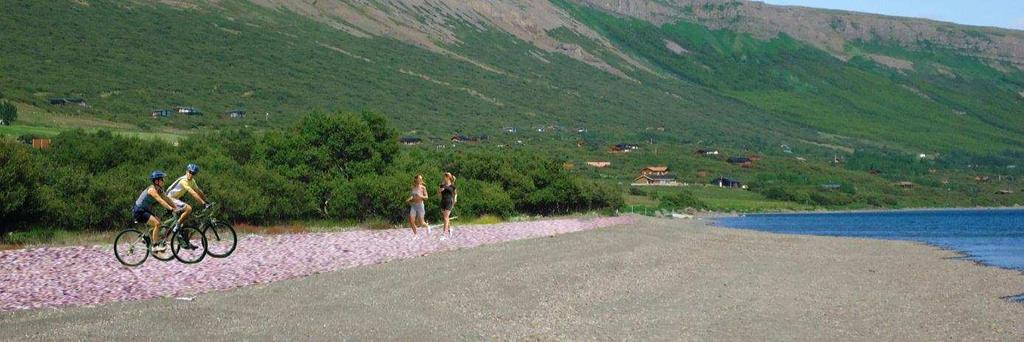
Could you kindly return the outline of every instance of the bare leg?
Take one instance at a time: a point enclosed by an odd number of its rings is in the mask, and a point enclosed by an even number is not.
[[[409,216],[409,223],[413,233],[415,235],[417,234],[416,215],[411,213]]]
[[[185,221],[189,215],[192,211],[192,207],[188,204],[185,204],[183,211],[181,215],[178,220],[179,224]]]
[[[442,213],[444,224],[444,234],[449,235],[450,235],[450,215],[451,211],[449,210],[443,210]]]
[[[157,237],[160,222],[159,219],[154,216],[151,215],[148,220],[148,224],[152,227],[151,232],[151,243],[155,244],[158,240],[158,235]]]

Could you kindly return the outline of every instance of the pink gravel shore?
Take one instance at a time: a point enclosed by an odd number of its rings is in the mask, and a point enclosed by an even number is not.
[[[563,219],[462,227],[453,230],[454,238],[440,241],[440,232],[436,229],[433,236],[413,240],[409,230],[357,231],[334,233],[315,233],[268,236],[249,235],[240,237],[237,249],[232,256],[224,259],[205,258],[200,264],[186,265],[176,261],[162,262],[151,257],[142,265],[134,268],[121,265],[114,257],[110,246],[51,247],[0,251],[0,312],[79,305],[94,305],[112,302],[172,296],[186,296],[282,280],[357,266],[376,264],[398,259],[409,258],[442,251],[573,232],[630,223],[633,217],[601,217],[589,219]]]

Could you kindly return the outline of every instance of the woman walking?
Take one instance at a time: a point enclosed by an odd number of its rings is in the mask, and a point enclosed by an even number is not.
[[[444,235],[442,239],[446,237],[451,237],[450,224],[450,214],[457,200],[457,190],[455,184],[455,178],[451,173],[445,172],[443,179],[439,189],[439,193],[441,198],[441,207],[444,224]]]
[[[410,204],[409,221],[414,236],[417,236],[417,232],[418,224],[428,228],[428,236],[429,234],[429,227],[425,220],[425,211],[424,202],[428,197],[425,185],[424,184],[422,175],[415,175],[411,191],[411,195],[406,202]]]

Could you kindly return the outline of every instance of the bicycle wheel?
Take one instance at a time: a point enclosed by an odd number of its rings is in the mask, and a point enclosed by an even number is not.
[[[206,256],[206,240],[202,233],[199,229],[192,227],[181,227],[175,236],[171,237],[171,249],[175,257],[182,263],[191,264],[201,261]]]
[[[211,224],[206,224],[203,230],[207,245],[207,254],[212,257],[217,258],[223,258],[232,254],[236,247],[237,243],[237,238],[236,233],[232,226],[225,222],[218,221]]]
[[[137,266],[143,263],[147,258],[149,254],[149,246],[148,239],[145,234],[138,230],[134,229],[126,229],[116,236],[114,242],[114,253],[117,260],[121,263],[127,266]]]

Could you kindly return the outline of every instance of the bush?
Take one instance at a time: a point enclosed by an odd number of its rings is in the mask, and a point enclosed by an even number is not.
[[[633,186],[629,188],[629,194],[635,196],[647,196],[648,192],[646,190],[639,187],[637,187]]]
[[[688,191],[680,191],[669,194],[662,195],[659,199],[659,208],[668,209],[676,209],[689,208],[702,209],[707,208],[706,204]]]
[[[0,190],[0,230],[0,234],[13,229],[17,223],[37,217],[39,201],[38,194],[38,189],[43,179],[42,169],[28,147],[14,142],[0,140]]]
[[[794,187],[780,186],[769,186],[761,189],[760,193],[767,198],[773,200],[786,201],[804,204],[810,204],[811,200],[810,195],[805,191],[800,190]]]
[[[10,125],[14,123],[17,119],[18,114],[17,111],[17,107],[12,103],[5,100],[0,102],[0,121],[5,125]]]
[[[618,207],[624,202],[617,188],[588,181],[567,172],[554,160],[523,153],[497,153],[489,150],[466,153],[443,153],[427,150],[399,150],[393,130],[376,114],[312,114],[289,130],[254,133],[241,130],[187,138],[176,147],[164,141],[121,137],[105,131],[90,133],[80,130],[64,132],[54,138],[50,149],[36,151],[15,142],[2,142],[0,155],[0,230],[44,225],[69,230],[123,228],[131,219],[130,210],[139,193],[149,185],[148,174],[153,170],[165,170],[171,180],[184,173],[184,165],[193,162],[203,166],[197,181],[211,200],[222,204],[225,219],[263,224],[292,220],[329,219],[400,222],[407,219],[409,191],[413,175],[424,174],[431,197],[426,206],[430,221],[441,219],[437,187],[443,169],[457,174],[459,192],[458,215],[508,217],[518,212],[533,214],[558,214]]]

